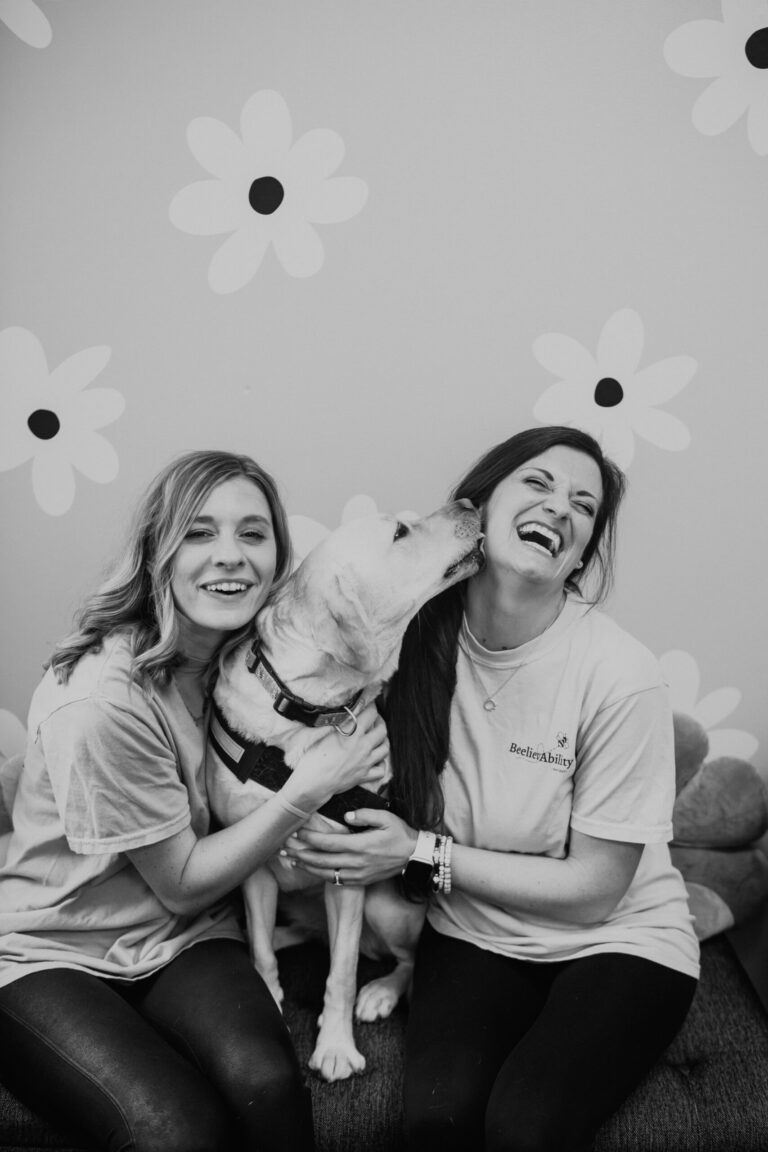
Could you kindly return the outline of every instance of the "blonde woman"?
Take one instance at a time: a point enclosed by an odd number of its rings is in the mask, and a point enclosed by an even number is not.
[[[59,645],[31,703],[27,752],[13,811],[14,827],[6,864],[0,873],[0,1079],[32,1109],[91,1148],[173,1152],[221,1149],[305,1150],[314,1148],[309,1100],[285,1025],[268,989],[252,967],[229,895],[245,877],[274,853],[305,817],[336,793],[366,781],[386,754],[386,733],[371,708],[352,739],[331,732],[308,754],[273,798],[235,826],[212,832],[204,779],[206,716],[210,684],[222,649],[246,636],[260,607],[289,572],[291,557],[286,518],[273,480],[250,458],[222,452],[191,452],[171,464],[155,479],[142,500],[121,561],[79,614],[77,630]]]

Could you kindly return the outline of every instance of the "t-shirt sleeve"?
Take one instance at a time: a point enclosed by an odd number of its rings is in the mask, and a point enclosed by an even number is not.
[[[156,843],[180,831],[190,823],[189,798],[166,732],[149,708],[132,710],[104,699],[93,698],[68,703],[48,717],[40,727],[39,738],[67,840],[72,851],[89,854],[122,852]]]
[[[581,738],[577,756],[571,824],[578,831],[600,838],[639,843],[662,843],[672,839],[672,811],[675,795],[674,743],[671,712],[665,687],[661,685],[630,694],[601,708],[589,723]]]

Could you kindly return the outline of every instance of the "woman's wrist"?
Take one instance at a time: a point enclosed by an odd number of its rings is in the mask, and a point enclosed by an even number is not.
[[[451,856],[453,839],[450,835],[424,830],[418,833],[411,852],[402,870],[402,881],[407,894],[424,897],[433,894],[441,893],[448,894],[452,888]]]

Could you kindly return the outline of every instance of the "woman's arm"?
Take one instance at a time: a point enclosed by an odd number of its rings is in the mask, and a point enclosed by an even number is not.
[[[597,923],[607,917],[626,893],[634,875],[643,850],[643,844],[601,839],[572,830],[567,857],[562,859],[515,853],[507,853],[454,845],[452,853],[452,888],[520,912],[550,916],[581,924]],[[302,829],[289,839],[285,851],[295,865],[322,879],[331,880],[338,869],[345,883],[367,884],[398,875],[411,855],[417,839],[417,832],[391,813],[365,809],[355,814],[356,822],[368,826],[370,830],[352,837]]]
[[[237,823],[200,839],[189,826],[160,842],[127,851],[128,857],[164,905],[175,913],[189,915],[202,911],[232,890],[280,848],[290,833],[298,828],[308,816],[337,793],[366,782],[380,773],[380,766],[388,751],[386,729],[374,706],[370,706],[359,715],[357,732],[351,737],[345,737],[330,729],[308,751],[279,792]]]

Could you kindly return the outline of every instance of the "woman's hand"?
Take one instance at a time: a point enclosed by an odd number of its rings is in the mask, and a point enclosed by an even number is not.
[[[412,853],[419,834],[391,812],[375,809],[361,809],[345,815],[348,822],[367,827],[367,831],[358,833],[313,831],[303,828],[289,838],[281,855],[287,856],[293,865],[323,880],[333,882],[338,871],[340,883],[364,885],[399,875]]]
[[[357,730],[347,737],[329,727],[321,738],[306,751],[281,791],[285,798],[306,811],[314,811],[334,795],[360,785],[376,790],[387,778],[389,749],[386,727],[374,704],[369,704],[357,715]]]

